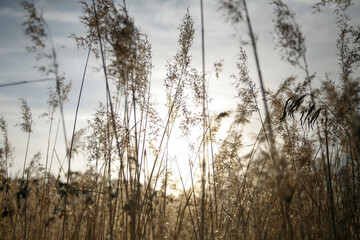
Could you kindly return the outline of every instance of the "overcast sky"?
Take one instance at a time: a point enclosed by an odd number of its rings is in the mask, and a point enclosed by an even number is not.
[[[152,47],[154,69],[152,75],[153,95],[161,107],[164,103],[164,92],[163,81],[166,75],[165,65],[177,51],[178,27],[188,6],[195,21],[196,33],[193,47],[191,51],[194,66],[201,70],[201,59],[200,0],[128,0],[127,4],[129,12],[142,32],[147,34]],[[225,21],[225,12],[218,10],[220,6],[216,0],[204,0],[205,42],[206,70],[210,72],[215,61],[224,60],[224,71],[219,80],[212,76],[209,80],[210,96],[213,100],[210,110],[220,112],[236,107],[235,93],[229,77],[231,73],[236,73],[235,65],[241,40],[247,40],[248,36],[244,23],[236,27]],[[78,18],[81,14],[81,4],[74,0],[35,0],[36,6],[43,11],[43,15],[51,30],[59,59],[59,68],[73,84],[70,100],[65,106],[65,114],[68,136],[71,132],[77,99],[86,58],[86,51],[77,48],[75,42],[67,36],[73,33],[82,34],[86,31]],[[54,86],[53,82],[37,83],[0,88],[0,113],[8,123],[10,140],[15,148],[15,163],[14,172],[21,169],[26,143],[26,135],[14,126],[20,119],[20,102],[17,98],[24,97],[32,109],[35,125],[29,152],[29,157],[41,150],[43,157],[46,153],[47,125],[45,120],[38,117],[47,110],[47,87]],[[0,84],[45,78],[32,67],[36,64],[34,55],[27,53],[25,48],[29,43],[24,34],[22,23],[24,19],[24,13],[19,0],[0,0]],[[335,43],[338,34],[332,10],[325,8],[321,14],[314,15],[311,7],[317,0],[284,0],[296,14],[296,18],[306,38],[307,56],[311,73],[317,72],[317,82],[323,79],[326,72],[336,75],[338,71]],[[297,75],[300,79],[304,77],[301,71],[282,61],[274,44],[272,32],[272,6],[265,0],[248,0],[248,6],[257,41],[261,67],[266,87],[275,90],[283,79],[291,75]],[[82,127],[91,116],[100,101],[105,101],[105,90],[102,75],[90,69],[86,78],[80,113],[79,123]],[[242,46],[248,51],[250,73],[254,81],[258,83],[250,46]],[[350,12],[354,23],[360,24],[359,3]],[[90,67],[99,67],[92,55]],[[63,142],[62,137],[58,138],[60,149]],[[74,163],[79,169],[83,165]],[[160,113],[163,118],[166,114]]]

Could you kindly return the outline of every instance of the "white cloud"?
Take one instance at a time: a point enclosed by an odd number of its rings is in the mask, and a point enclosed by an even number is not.
[[[43,14],[44,19],[47,21],[55,21],[59,23],[68,23],[75,24],[73,23],[79,24],[79,12],[73,11],[69,11],[69,9],[48,9],[42,10],[42,7],[39,7],[40,10]],[[25,11],[7,6],[4,6],[0,8],[0,16],[20,19],[24,19],[26,14]],[[42,6],[46,4],[44,3],[42,4],[37,4],[37,6]]]
[[[66,23],[75,24],[79,24],[79,14],[78,12],[74,12],[58,10],[50,10],[48,11],[44,11],[44,19],[47,21],[54,21],[60,23]]]
[[[11,8],[6,6],[7,7],[4,7],[0,8],[0,16],[15,18],[22,18],[24,15],[24,13],[16,9]]]

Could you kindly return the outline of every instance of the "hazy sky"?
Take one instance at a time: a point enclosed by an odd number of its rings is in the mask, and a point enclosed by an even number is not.
[[[195,20],[196,33],[193,47],[191,51],[194,66],[201,70],[201,61],[200,0],[128,0],[127,4],[130,14],[141,31],[147,34],[152,47],[154,69],[152,75],[153,96],[158,101],[160,110],[164,103],[164,93],[163,80],[166,76],[165,65],[177,51],[178,27],[187,7]],[[220,6],[216,0],[204,0],[206,69],[210,72],[215,61],[224,60],[224,71],[219,80],[212,75],[209,81],[210,95],[213,99],[210,110],[219,112],[234,108],[236,104],[235,94],[229,75],[237,72],[235,67],[240,41],[249,39],[244,22],[236,27],[225,21],[224,11],[219,10]],[[35,0],[36,6],[42,9],[44,17],[50,27],[59,59],[59,68],[73,83],[70,101],[64,106],[68,137],[71,133],[77,98],[86,58],[86,51],[77,48],[75,42],[67,36],[73,33],[81,35],[86,31],[78,18],[81,14],[81,4],[74,0]],[[0,88],[0,113],[8,123],[10,139],[16,151],[14,172],[22,167],[26,143],[26,135],[14,126],[20,119],[20,97],[26,98],[31,108],[35,122],[29,153],[30,157],[39,150],[45,156],[48,127],[44,119],[38,118],[47,108],[47,88],[54,85],[53,81]],[[34,55],[27,53],[25,48],[29,43],[23,32],[24,13],[19,0],[0,0],[0,84],[45,78],[32,67],[36,64]],[[311,73],[317,72],[317,82],[324,78],[324,72],[337,75],[336,37],[338,33],[332,10],[327,8],[320,14],[314,15],[311,7],[317,0],[284,0],[296,14],[296,18],[306,38],[307,54]],[[248,6],[257,40],[260,60],[266,88],[275,89],[283,79],[291,75],[298,75],[300,79],[304,77],[302,72],[282,61],[274,44],[272,32],[272,6],[265,0],[248,0]],[[79,127],[83,126],[91,116],[100,101],[106,100],[103,76],[89,68],[85,82],[84,92],[80,109]],[[257,85],[251,47],[244,46],[248,53],[250,73]],[[359,5],[355,5],[351,14],[354,22],[360,24]],[[95,68],[99,66],[92,55],[90,65]],[[63,138],[59,134],[59,148],[63,148]],[[77,168],[83,167],[81,163],[74,163]],[[165,117],[164,113],[160,112],[161,117]]]

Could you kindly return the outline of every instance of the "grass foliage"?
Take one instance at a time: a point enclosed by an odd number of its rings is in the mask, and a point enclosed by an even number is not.
[[[86,29],[86,36],[71,35],[77,44],[95,56],[100,64],[106,91],[106,102],[100,103],[85,129],[76,129],[76,119],[70,141],[66,137],[63,108],[71,87],[64,74],[60,74],[56,52],[48,25],[33,3],[26,2],[22,4],[27,17],[24,23],[25,33],[31,43],[27,51],[36,54],[40,72],[53,77],[57,82],[48,92],[48,111],[42,116],[48,118],[47,153],[38,153],[31,157],[27,155],[35,122],[26,100],[21,98],[21,115],[18,125],[27,138],[22,177],[11,177],[9,171],[14,160],[14,148],[9,138],[6,116],[0,116],[0,239],[239,239],[360,239],[360,110],[360,85],[356,70],[360,62],[360,37],[359,26],[351,26],[348,14],[350,7],[359,7],[350,0],[322,0],[314,5],[314,12],[320,15],[322,9],[331,6],[337,21],[339,33],[336,43],[340,73],[337,77],[326,75],[319,88],[315,88],[313,82],[321,80],[308,67],[305,39],[295,15],[282,0],[272,0],[275,45],[284,61],[304,71],[305,79],[289,75],[275,91],[266,88],[258,63],[259,88],[249,75],[247,53],[240,47],[236,73],[230,76],[237,91],[235,108],[217,114],[208,110],[209,97],[207,93],[208,75],[193,66],[191,52],[196,30],[188,8],[179,26],[178,50],[167,64],[164,85],[167,96],[167,117],[160,119],[151,96],[151,46],[145,34],[139,30],[127,10],[125,0],[117,6],[112,0],[82,1],[83,14],[80,18]],[[185,185],[185,178],[178,169],[171,168],[168,150],[169,142],[177,141],[172,135],[174,128],[180,128],[184,139],[188,139],[188,150],[191,187]],[[257,60],[256,42],[249,17],[245,0],[220,0],[218,4],[232,25],[245,24],[249,31],[254,55]],[[261,126],[251,150],[244,155],[242,133],[252,120],[257,116]],[[86,152],[87,166],[83,172],[71,172],[72,161],[80,151]],[[54,128],[61,121],[67,149],[49,145],[58,137]],[[61,165],[58,175],[52,165],[59,151],[66,152],[67,163]],[[232,119],[225,138],[219,142],[216,136],[226,118]],[[261,113],[258,102],[260,93],[264,102],[265,114]],[[213,64],[217,78],[222,68],[222,62]]]

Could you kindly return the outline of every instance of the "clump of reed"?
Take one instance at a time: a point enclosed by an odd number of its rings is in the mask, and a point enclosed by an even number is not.
[[[48,64],[37,66],[41,72],[56,79],[54,87],[49,89],[48,110],[42,116],[48,118],[49,129],[46,154],[36,153],[30,160],[26,150],[21,177],[10,176],[9,171],[14,155],[14,148],[10,141],[5,117],[0,116],[0,239],[265,239],[359,239],[360,220],[359,203],[360,170],[359,159],[359,80],[355,70],[359,63],[359,31],[357,26],[352,26],[347,13],[353,1],[320,1],[313,6],[317,14],[326,6],[333,6],[339,30],[337,45],[340,70],[339,80],[326,74],[321,86],[315,89],[312,83],[320,78],[309,70],[305,40],[295,15],[282,0],[270,1],[274,11],[274,36],[282,59],[303,71],[304,77],[288,76],[275,91],[265,88],[267,77],[262,75],[256,42],[246,0],[220,0],[220,7],[227,15],[232,24],[246,24],[257,69],[258,84],[250,78],[247,52],[240,47],[235,73],[230,76],[236,91],[237,105],[220,113],[210,112],[208,90],[210,76],[203,67],[201,71],[193,67],[191,51],[196,31],[190,9],[186,10],[179,26],[178,50],[168,62],[164,85],[167,96],[167,116],[161,119],[151,96],[151,46],[145,34],[141,32],[128,12],[125,1],[117,5],[111,0],[82,2],[83,14],[80,18],[87,30],[85,36],[71,35],[77,44],[88,52],[82,80],[82,87],[86,79],[87,66],[91,53],[95,56],[101,68],[106,99],[95,111],[85,128],[79,129],[76,124],[82,93],[81,86],[70,142],[67,137],[63,107],[71,87],[59,70],[56,50],[46,21],[32,3],[24,2],[23,6],[26,13],[25,34],[32,40],[28,50],[37,54],[37,59]],[[180,128],[182,137],[188,141],[190,184],[186,184],[186,178],[181,171],[170,166],[177,161],[169,156],[169,143],[176,140],[174,128]],[[30,148],[34,122],[27,100],[21,99],[21,122],[17,124],[27,136],[26,149]],[[242,154],[244,129],[254,120],[255,115],[259,120],[260,129],[249,152]],[[87,165],[83,172],[72,171],[72,161],[80,150],[86,153]],[[56,144],[59,127],[63,129],[66,149],[60,149]],[[220,141],[216,134],[224,127],[228,127],[226,137]],[[67,165],[56,158],[58,150],[65,152]],[[221,62],[213,64],[218,79],[222,66]],[[58,160],[60,167],[58,175],[53,168],[53,160]],[[265,115],[258,104],[259,92],[263,101]],[[231,120],[230,126],[221,126],[226,117]]]

